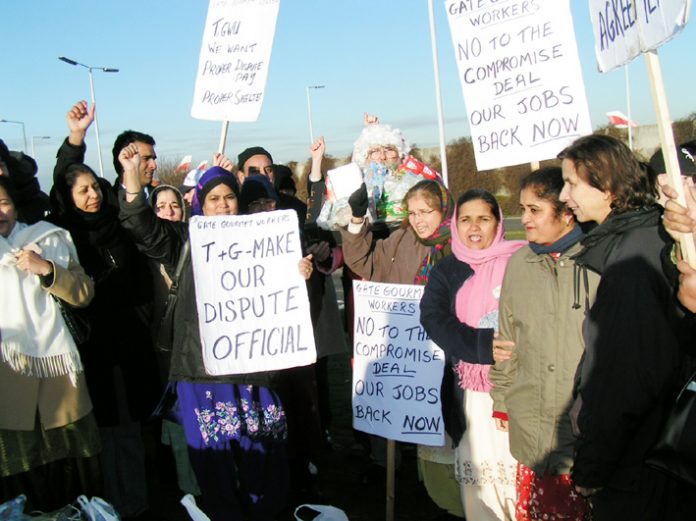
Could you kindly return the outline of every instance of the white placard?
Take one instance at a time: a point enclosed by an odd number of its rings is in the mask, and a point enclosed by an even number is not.
[[[592,132],[591,125],[568,0],[447,0],[445,4],[467,111],[478,171],[553,158],[575,138]]]
[[[690,0],[589,0],[590,15],[595,39],[595,52],[600,71],[606,72],[624,64],[646,51],[655,49],[676,35],[687,23],[691,4]]]
[[[351,162],[347,164],[327,171],[327,176],[336,199],[348,198],[356,190],[360,187],[363,181],[363,177],[360,168],[357,164]]]
[[[301,276],[298,269],[301,253],[297,216],[293,209],[242,216],[193,216],[189,226],[201,344],[206,372],[212,375],[238,374],[280,369],[310,364],[317,360],[305,280]]]
[[[420,322],[419,304],[424,288],[420,286],[353,281],[355,309],[354,344],[354,360],[352,390],[353,426],[358,430],[396,440],[434,446],[444,446],[444,423],[441,413],[440,388],[444,367],[444,352],[430,340]]]
[[[194,118],[220,121],[249,122],[257,120],[261,109],[268,73],[280,0],[210,0],[207,18],[202,43],[191,114]]]

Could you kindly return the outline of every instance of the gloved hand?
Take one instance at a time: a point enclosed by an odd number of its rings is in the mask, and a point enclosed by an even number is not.
[[[356,191],[352,193],[348,200],[349,204],[351,208],[353,217],[360,218],[364,217],[366,215],[368,206],[368,196],[366,186],[363,182],[360,187]]]

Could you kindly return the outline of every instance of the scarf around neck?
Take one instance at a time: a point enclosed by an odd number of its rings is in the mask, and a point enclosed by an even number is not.
[[[72,383],[76,386],[76,375],[82,371],[82,365],[76,345],[65,323],[56,301],[41,285],[40,278],[17,268],[15,254],[22,249],[30,249],[59,266],[67,268],[71,258],[77,261],[77,254],[68,231],[48,223],[41,221],[31,226],[18,222],[7,238],[0,237],[0,284],[4,297],[0,302],[0,360],[14,371],[23,375],[43,378],[69,375]]]
[[[475,250],[466,246],[459,234],[456,226],[458,214],[456,209],[452,219],[452,252],[459,261],[467,263],[475,272],[456,293],[455,310],[458,320],[474,328],[492,328],[498,331],[498,304],[501,287],[507,263],[511,255],[528,243],[518,240],[512,241],[504,239],[504,223],[502,211],[500,211],[497,232],[493,242],[489,247],[481,250]],[[491,385],[488,379],[488,373],[490,366],[459,361],[455,369],[459,376],[461,387],[483,392],[490,391]]]
[[[583,250],[575,257],[581,262],[601,274],[604,270],[609,255],[622,234],[637,228],[656,226],[660,224],[663,210],[660,206],[654,205],[652,206],[628,211],[621,213],[612,213],[600,224],[591,230],[581,241]]]
[[[575,224],[575,226],[567,233],[553,243],[547,245],[530,242],[529,245],[530,249],[537,255],[550,254],[558,254],[562,255],[578,242],[583,239],[584,233],[579,225]]]
[[[427,284],[430,273],[435,264],[450,253],[451,233],[450,229],[452,210],[454,205],[450,192],[438,181],[438,185],[441,191],[441,211],[443,219],[432,235],[425,239],[421,239],[414,231],[417,241],[431,248],[428,253],[422,260],[414,280],[414,285],[423,285]]]

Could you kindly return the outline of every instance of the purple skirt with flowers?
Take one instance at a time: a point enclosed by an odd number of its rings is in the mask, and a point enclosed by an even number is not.
[[[287,428],[284,410],[277,395],[268,388],[255,386],[235,384],[176,382],[176,392],[179,404],[179,419],[184,427],[189,445],[199,447],[212,447],[231,440],[239,440],[246,437],[256,441],[267,440],[283,441],[287,439]],[[193,434],[199,432],[200,440]]]
[[[288,490],[288,467],[286,447],[287,427],[285,412],[278,396],[266,387],[225,383],[180,382],[173,382],[177,398],[176,416],[184,429],[192,465],[202,491],[203,510],[213,520],[271,520],[286,505]]]

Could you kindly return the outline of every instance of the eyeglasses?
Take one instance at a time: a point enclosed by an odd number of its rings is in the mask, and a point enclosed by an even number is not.
[[[395,147],[391,146],[382,147],[381,145],[377,147],[371,148],[368,152],[368,157],[371,159],[375,159],[383,157],[389,160],[398,159],[399,155],[398,151]]]
[[[432,209],[428,210],[408,211],[408,217],[411,218],[415,218],[417,217],[424,218],[432,214],[432,213],[436,211]]]

